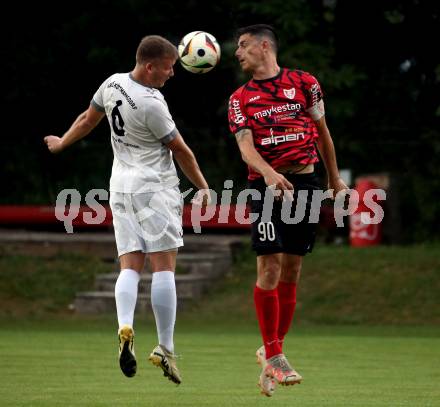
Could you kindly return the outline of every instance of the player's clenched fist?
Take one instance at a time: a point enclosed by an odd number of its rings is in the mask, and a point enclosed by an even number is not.
[[[204,207],[210,204],[211,202],[211,197],[210,190],[208,189],[201,189],[196,192],[196,193],[194,197],[191,201],[192,204]]]
[[[61,152],[62,150],[62,145],[61,138],[56,136],[50,135],[51,136],[47,136],[43,139],[48,148],[50,152],[55,154]]]

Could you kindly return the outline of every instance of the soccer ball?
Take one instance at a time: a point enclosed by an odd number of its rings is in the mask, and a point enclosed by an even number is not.
[[[191,73],[206,73],[213,69],[219,61],[221,53],[220,47],[215,37],[207,32],[201,31],[195,31],[185,35],[179,43],[178,48],[179,59],[182,66]]]

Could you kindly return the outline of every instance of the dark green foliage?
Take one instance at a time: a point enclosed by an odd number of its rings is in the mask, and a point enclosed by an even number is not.
[[[235,44],[234,31],[238,27],[259,22],[272,24],[278,29],[281,45],[279,58],[282,65],[308,70],[319,78],[325,94],[327,120],[336,144],[340,168],[352,168],[354,176],[365,173],[387,172],[398,176],[402,185],[400,210],[404,219],[413,219],[411,223],[404,221],[403,240],[425,240],[439,235],[440,206],[432,199],[439,188],[440,172],[436,157],[440,149],[439,119],[440,111],[438,101],[440,74],[439,52],[435,52],[435,39],[439,37],[439,5],[435,2],[402,0],[382,2],[377,0],[362,4],[348,0],[312,1],[299,0],[262,2],[225,0],[218,2],[155,2],[142,0],[118,1],[113,0],[81,1],[70,4],[47,2],[31,4],[24,8],[16,2],[5,16],[5,36],[2,65],[3,77],[3,158],[0,165],[0,180],[6,191],[0,198],[0,204],[52,204],[60,189],[76,187],[84,195],[90,188],[107,188],[112,159],[107,123],[103,123],[88,137],[58,157],[49,156],[41,139],[48,134],[61,135],[87,106],[98,86],[110,73],[130,71],[134,64],[134,52],[141,37],[147,34],[162,34],[177,44],[184,34],[199,28],[215,35],[222,47],[222,62],[207,75],[192,75],[176,65],[176,75],[163,90],[179,129],[195,152],[211,186],[220,192],[225,179],[234,179],[236,191],[245,184],[246,170],[227,125],[226,111],[228,96],[247,79],[240,71],[234,59]],[[186,189],[190,185],[184,179],[182,187]]]

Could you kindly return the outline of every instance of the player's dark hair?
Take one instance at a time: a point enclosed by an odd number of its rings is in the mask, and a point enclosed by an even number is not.
[[[245,34],[249,34],[261,38],[265,37],[269,40],[276,54],[278,50],[278,38],[274,28],[270,25],[266,24],[255,24],[251,25],[237,29],[236,34],[237,38]]]
[[[150,35],[143,38],[140,43],[137,49],[136,56],[136,62],[140,64],[152,61],[152,60],[164,58],[176,58],[177,60],[178,55],[176,47],[170,42],[166,39],[160,36],[156,35]]]

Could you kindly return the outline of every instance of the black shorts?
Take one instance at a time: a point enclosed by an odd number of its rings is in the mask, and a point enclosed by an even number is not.
[[[294,197],[293,202],[286,202],[282,200],[274,200],[272,209],[265,201],[265,193],[272,194],[266,187],[263,177],[249,182],[249,188],[259,191],[262,199],[256,199],[255,195],[251,197],[250,204],[251,212],[256,219],[252,224],[252,249],[259,255],[279,253],[285,253],[303,256],[307,253],[312,251],[315,240],[318,222],[310,223],[310,211],[313,191],[322,189],[314,172],[310,174],[288,174],[284,175],[294,186]]]

